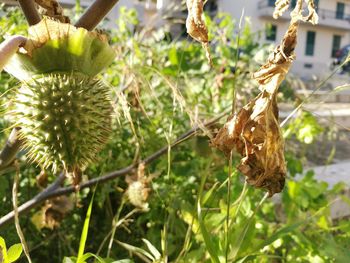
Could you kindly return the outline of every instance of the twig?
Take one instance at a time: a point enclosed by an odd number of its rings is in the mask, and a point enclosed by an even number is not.
[[[62,187],[60,186],[65,177],[62,173],[59,178],[52,184],[47,188],[37,195],[17,208],[20,215],[21,214],[27,212],[32,208],[38,206],[46,200],[55,197],[72,193],[76,191],[76,187],[72,186]],[[149,164],[163,155],[167,153],[168,149],[168,144],[154,153],[145,158],[145,159],[119,170],[111,172],[100,177],[91,179],[79,185],[79,189],[87,188],[95,186],[97,183],[101,184],[109,181],[121,176],[129,174],[133,172],[137,168],[140,163]],[[197,131],[202,129],[200,127],[196,126],[180,136],[171,144],[172,149],[174,147],[196,134]],[[204,126],[209,127],[216,123],[216,122],[229,113],[231,109],[227,109],[216,117],[204,123]],[[0,228],[4,226],[12,221],[14,217],[14,213],[13,211],[0,218]]]
[[[17,201],[18,203],[17,195],[18,191],[19,175],[19,166],[17,162],[16,161],[15,167],[16,165],[16,172],[13,185],[12,194],[14,213],[15,226],[23,248],[25,254],[29,263],[32,263],[29,252],[28,246],[25,239],[24,235],[21,228],[19,220],[18,208]]]
[[[84,28],[90,31],[94,29],[102,20],[114,6],[119,0],[95,0],[95,1],[86,11],[82,16],[76,23],[75,26]]]
[[[34,0],[18,0],[18,1],[25,16],[29,25],[34,25],[40,22],[41,21],[41,17],[38,12],[35,6]]]
[[[0,171],[4,170],[5,169],[13,162],[20,147],[22,142],[18,137],[20,128],[14,128],[11,132],[9,137],[5,145],[0,154]]]

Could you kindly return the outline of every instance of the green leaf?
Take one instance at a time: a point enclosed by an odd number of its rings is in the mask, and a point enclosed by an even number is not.
[[[88,232],[92,209],[93,200],[95,195],[95,190],[94,192],[90,201],[90,202],[86,215],[82,232],[79,246],[78,257],[77,262],[80,263],[84,262],[82,258],[84,253],[86,243]]]
[[[17,260],[20,256],[22,252],[23,248],[22,250],[22,246],[19,242],[19,244],[16,244],[10,247],[7,252],[8,254],[8,258],[9,262],[13,262]]]
[[[92,253],[88,252],[89,253],[84,254],[81,259],[82,262],[84,262],[88,259],[92,257],[96,258],[97,259],[99,263],[106,263],[106,261],[102,258]]]
[[[155,258],[157,260],[161,259],[161,255],[159,251],[146,239],[143,238],[142,240],[146,245],[149,250]]]
[[[207,229],[203,221],[203,219],[201,215],[201,208],[199,202],[198,203],[198,221],[200,230],[204,240],[204,242],[209,253],[213,262],[217,263],[221,262],[219,260],[218,250],[215,245],[212,238],[209,234]]]
[[[155,261],[155,258],[148,252],[143,249],[139,248],[123,242],[117,241],[118,244],[126,249],[131,252],[136,254],[140,254],[148,258],[153,261]]]
[[[64,257],[63,262],[64,263],[75,263],[76,262],[76,258],[74,257],[68,258],[70,257]]]
[[[4,263],[8,263],[8,258],[7,254],[6,243],[4,239],[0,236],[0,248],[2,253],[3,259],[3,261]]]
[[[265,239],[265,241],[258,245],[255,249],[255,251],[258,251],[266,246],[270,245],[272,243],[276,240],[289,233],[293,231],[299,227],[307,222],[309,220],[305,220],[301,221],[291,225],[288,225],[282,228],[273,234],[269,237]]]

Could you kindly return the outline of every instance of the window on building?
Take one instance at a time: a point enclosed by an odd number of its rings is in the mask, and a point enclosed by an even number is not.
[[[306,44],[305,55],[312,56],[314,55],[315,42],[316,32],[312,31],[307,31],[306,42]]]
[[[272,7],[275,6],[275,0],[268,0],[268,6]]]
[[[266,26],[265,32],[266,40],[272,41],[276,41],[277,31],[277,27],[276,25],[268,24]]]
[[[345,4],[340,2],[337,2],[336,11],[336,18],[339,19],[344,19]]]
[[[339,35],[333,35],[332,49],[332,53],[331,54],[332,58],[336,57],[336,52],[340,49],[341,43],[341,36]]]

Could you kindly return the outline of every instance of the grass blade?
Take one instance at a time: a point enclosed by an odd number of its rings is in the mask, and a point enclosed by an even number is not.
[[[88,232],[90,219],[92,210],[92,206],[95,193],[95,190],[94,190],[86,215],[82,232],[80,240],[78,256],[77,261],[77,263],[81,263],[83,262],[83,258]]]

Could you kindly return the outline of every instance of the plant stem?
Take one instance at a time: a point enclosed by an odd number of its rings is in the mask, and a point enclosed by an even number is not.
[[[94,29],[102,20],[114,6],[119,0],[95,0],[95,2],[91,5],[77,22],[75,25],[77,27],[81,27],[86,29],[90,31]]]
[[[229,242],[229,238],[230,214],[230,210],[231,192],[231,184],[232,168],[232,164],[233,154],[231,150],[230,154],[228,171],[227,190],[227,205],[226,224],[226,239],[225,258],[227,263],[228,258]]]
[[[41,18],[35,6],[34,0],[18,0],[20,6],[26,18],[29,25],[34,25],[40,22],[41,20]]]
[[[5,169],[6,168],[13,162],[20,147],[22,142],[18,137],[20,128],[14,128],[11,133],[5,145],[0,154],[0,171]]]
[[[16,165],[16,170],[13,187],[12,192],[12,197],[14,212],[15,226],[23,248],[25,254],[29,263],[32,263],[30,256],[28,247],[23,233],[21,228],[19,220],[18,208],[17,201],[18,203],[17,196],[18,191],[19,175],[19,166],[17,162],[16,161],[15,167]]]
[[[110,256],[110,253],[112,248],[113,242],[117,227],[119,226],[118,224],[119,218],[120,220],[121,211],[123,210],[125,202],[125,198],[122,198],[122,200],[117,212],[114,218],[113,217],[112,226],[112,231],[109,244],[108,247],[107,254],[107,258],[111,257]]]

